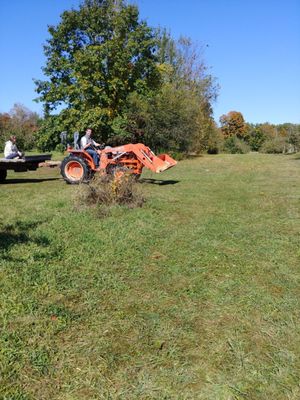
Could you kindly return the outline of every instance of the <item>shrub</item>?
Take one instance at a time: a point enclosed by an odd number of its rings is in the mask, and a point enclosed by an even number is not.
[[[251,150],[250,149],[249,145],[242,140],[237,138],[236,136],[232,136],[224,140],[224,151],[233,154],[245,154],[249,152]]]
[[[66,150],[66,146],[64,144],[60,143],[61,144],[57,144],[55,148],[56,151],[62,154],[64,154],[65,150]]]
[[[281,137],[274,137],[276,138],[272,138],[264,142],[259,151],[263,153],[276,154],[284,153],[286,145],[286,141],[285,138]]]
[[[141,193],[138,191],[135,177],[131,174],[125,173],[119,177],[115,177],[111,175],[102,175],[98,174],[87,184],[81,184],[76,194],[76,204],[80,206],[96,207],[103,215],[103,211],[108,211],[109,207],[117,205],[127,206],[129,208],[141,207],[145,200]]]
[[[169,155],[177,161],[181,161],[187,158],[187,153],[185,152],[173,151],[169,151]],[[161,152],[159,153],[164,153],[168,150]]]
[[[266,136],[263,131],[258,128],[255,128],[251,130],[247,139],[247,141],[250,147],[251,151],[259,151],[261,147],[265,141],[266,140]]]
[[[215,128],[210,130],[210,134],[208,138],[206,149],[208,154],[219,154],[219,152],[221,152],[224,147],[224,137],[221,132],[221,131]]]

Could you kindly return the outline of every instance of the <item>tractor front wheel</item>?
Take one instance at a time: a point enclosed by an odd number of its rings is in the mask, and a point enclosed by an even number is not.
[[[65,158],[62,162],[61,167],[61,174],[66,182],[70,184],[77,184],[91,180],[92,174],[86,162],[82,158],[74,156],[70,156]]]

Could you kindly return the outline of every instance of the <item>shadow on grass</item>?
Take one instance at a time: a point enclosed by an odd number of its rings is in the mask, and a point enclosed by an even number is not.
[[[40,224],[45,222],[45,219],[37,222],[18,222],[15,224],[2,225],[0,221],[0,252],[5,252],[11,247],[17,244],[22,244],[30,242],[33,242],[39,245],[44,246],[49,246],[49,240],[45,237],[33,238],[29,235],[29,231],[36,228]]]
[[[146,183],[160,185],[172,185],[176,184],[181,181],[175,180],[165,180],[155,179],[147,178],[143,178],[138,181],[138,182],[142,183]]]
[[[53,181],[63,179],[61,178],[38,178],[34,179],[30,178],[23,178],[25,179],[19,178],[16,178],[12,179],[6,179],[3,183],[2,181],[1,185],[13,184],[26,183],[38,183],[42,182]]]

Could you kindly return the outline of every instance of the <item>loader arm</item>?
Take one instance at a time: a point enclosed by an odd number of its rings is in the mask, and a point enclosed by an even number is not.
[[[126,152],[133,152],[139,161],[146,167],[156,173],[162,172],[176,165],[177,163],[173,158],[166,154],[162,154],[157,156],[152,152],[150,148],[143,144],[139,143],[137,144],[130,144],[122,146]]]

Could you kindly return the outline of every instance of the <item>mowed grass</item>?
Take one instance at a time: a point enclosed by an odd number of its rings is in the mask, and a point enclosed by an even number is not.
[[[1,330],[0,335],[0,400],[54,399],[59,400],[133,399],[203,399],[207,400],[252,399],[300,399],[299,257],[300,161],[296,156],[238,155],[206,156],[180,162],[176,167],[160,175],[145,172],[139,186],[147,200],[143,208],[129,209],[116,206],[108,217],[100,218],[92,211],[74,208],[74,197],[78,188],[66,185],[60,178],[58,170],[42,169],[36,172],[9,173],[7,183],[1,185],[0,280]]]

